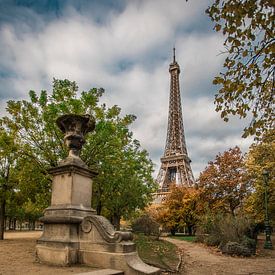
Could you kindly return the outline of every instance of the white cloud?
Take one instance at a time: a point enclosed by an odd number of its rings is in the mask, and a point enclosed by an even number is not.
[[[196,176],[218,152],[240,144],[245,151],[249,144],[248,140],[244,141],[240,139],[242,124],[236,120],[225,125],[214,111],[213,98],[215,90],[211,83],[214,75],[220,70],[223,56],[216,56],[222,48],[222,38],[209,30],[201,30],[198,22],[208,22],[204,11],[209,1],[188,2],[178,1],[169,2],[164,1],[126,1],[127,5],[121,12],[106,13],[105,23],[99,24],[88,12],[80,13],[72,7],[67,7],[62,16],[48,21],[33,12],[28,12],[29,20],[21,26],[8,23],[0,26],[0,70],[5,72],[0,79],[0,98],[2,98],[0,114],[4,114],[3,101],[10,98],[25,98],[29,90],[50,89],[52,78],[68,78],[77,82],[81,90],[93,87],[103,87],[107,90],[102,100],[111,105],[116,104],[122,107],[123,113],[135,113],[139,119],[132,126],[135,136],[149,152],[158,169],[159,161],[165,146],[169,91],[169,74],[168,69],[174,43],[177,49],[177,58],[182,70],[180,77],[186,138],[189,153],[193,161],[192,166]],[[39,28],[29,25],[32,20]],[[206,23],[200,23],[205,28]]]

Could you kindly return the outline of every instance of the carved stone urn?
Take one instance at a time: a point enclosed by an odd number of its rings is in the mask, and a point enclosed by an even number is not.
[[[95,127],[95,121],[92,116],[86,115],[78,115],[70,114],[68,115],[64,115],[58,118],[56,122],[61,131],[65,134],[64,141],[69,150],[69,155],[66,159],[61,161],[59,165],[73,164],[73,163],[80,166],[87,167],[85,163],[79,157],[81,149],[85,142],[84,136],[89,132],[93,131]]]
[[[160,270],[144,263],[138,256],[135,245],[132,241],[133,238],[132,233],[116,231],[110,222],[102,216],[95,214],[95,210],[91,209],[92,187],[92,179],[95,173],[89,169],[79,157],[81,148],[85,142],[84,136],[95,128],[95,124],[94,120],[91,116],[83,115],[84,116],[70,114],[59,117],[56,122],[58,126],[65,135],[64,139],[65,143],[69,150],[69,154],[67,158],[61,161],[58,166],[49,170],[49,172],[52,176],[52,190],[51,205],[45,209],[44,216],[40,219],[44,224],[44,228],[42,236],[37,240],[36,253],[38,260],[43,263],[65,266],[79,263],[99,268],[106,268],[119,270],[122,272],[113,274],[137,275],[148,274],[156,275],[160,274]]]

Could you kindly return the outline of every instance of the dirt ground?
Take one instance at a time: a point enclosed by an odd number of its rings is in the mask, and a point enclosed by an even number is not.
[[[36,261],[35,256],[35,247],[36,241],[40,236],[43,233],[39,231],[23,232],[25,231],[17,232],[6,232],[4,236],[5,241],[0,241],[0,275],[31,275],[38,274],[36,275],[69,274],[74,274],[83,273],[94,270],[90,267],[85,266],[63,267],[59,267],[43,265]]]
[[[183,256],[182,269],[182,274],[187,275],[261,275],[266,275],[275,274],[275,250],[269,250],[263,249],[264,236],[260,236],[258,243],[259,248],[257,251],[256,256],[246,258],[244,257],[234,257],[223,255],[216,249],[207,247],[202,244],[167,238],[167,240],[177,245],[181,251]]]
[[[182,252],[183,256],[182,269],[182,274],[187,275],[266,275],[275,274],[275,250],[269,250],[259,249],[256,256],[249,258],[241,258],[225,256],[220,253],[215,249],[210,249],[200,244],[167,238],[168,240],[176,244]],[[64,268],[44,265],[39,263],[35,260],[35,246],[36,240],[42,233],[37,231],[35,232],[9,232],[5,233],[5,240],[0,242],[0,275],[32,275],[36,274],[40,275],[63,274],[76,274],[95,270],[90,267],[84,266],[76,266]],[[259,247],[263,247],[263,237],[259,242]]]

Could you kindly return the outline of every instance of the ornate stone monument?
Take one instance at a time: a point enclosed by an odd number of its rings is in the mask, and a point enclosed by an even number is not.
[[[51,206],[45,209],[44,216],[40,219],[44,224],[44,230],[42,236],[38,239],[36,249],[37,257],[41,262],[63,266],[81,263],[100,268],[109,268],[121,270],[127,275],[138,274],[160,274],[160,270],[145,264],[139,257],[136,251],[135,245],[132,241],[132,233],[128,232],[115,231],[110,222],[102,216],[96,215],[94,210],[91,208],[92,186],[92,179],[95,173],[88,169],[85,163],[79,157],[81,148],[85,142],[84,138],[85,134],[93,130],[95,126],[94,118],[87,115],[84,116],[71,114],[62,116],[57,119],[57,124],[61,130],[65,135],[64,139],[69,151],[68,157],[60,162],[58,166],[49,170],[49,173],[53,176],[52,189]]]

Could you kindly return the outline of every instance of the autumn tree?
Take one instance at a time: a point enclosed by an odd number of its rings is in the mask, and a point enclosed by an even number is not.
[[[230,115],[238,115],[241,119],[248,115],[252,117],[250,124],[244,130],[243,138],[252,135],[260,136],[264,131],[274,128],[274,108],[275,102],[274,83],[275,71],[274,67],[275,35],[275,23],[274,0],[214,0],[214,3],[205,11],[215,24],[214,28],[217,32],[221,32],[225,37],[225,53],[224,70],[214,79],[213,83],[219,86],[219,90],[215,97],[216,111],[221,112],[221,117],[227,122]]]
[[[171,193],[167,195],[164,203],[160,206],[157,217],[157,221],[165,228],[171,231],[174,236],[176,230],[181,229],[187,227],[190,236],[194,230],[194,228],[197,223],[199,219],[199,213],[201,209],[200,204],[199,197],[200,191],[194,188],[181,186],[173,186],[171,189]]]
[[[150,198],[155,186],[151,174],[153,165],[146,151],[141,148],[139,142],[135,140],[129,126],[136,118],[132,115],[126,115],[121,118],[119,106],[113,106],[108,108],[103,104],[99,105],[99,99],[103,93],[103,89],[92,89],[78,95],[78,88],[75,82],[54,79],[52,94],[43,91],[39,94],[31,90],[29,94],[31,99],[19,101],[9,101],[7,105],[7,111],[9,115],[1,119],[0,123],[16,133],[20,149],[20,171],[18,175],[20,191],[26,193],[26,198],[31,199],[28,203],[28,209],[38,211],[38,204],[49,204],[50,179],[47,173],[47,169],[58,165],[58,162],[66,157],[67,151],[63,142],[63,135],[56,125],[55,120],[61,115],[70,113],[79,114],[89,114],[94,116],[96,120],[96,128],[94,132],[88,135],[82,151],[82,158],[90,168],[97,171],[98,175],[94,180],[94,196],[93,201],[99,214],[104,207],[105,214],[109,215],[118,228],[120,217],[128,215],[137,208],[142,208]]]
[[[264,214],[265,208],[264,201],[264,183],[263,172],[264,170],[268,172],[268,187],[269,203],[268,205],[270,218],[275,222],[275,142],[274,138],[275,134],[275,130],[271,130],[264,135],[261,140],[254,143],[250,148],[245,162],[249,177],[252,184],[252,189],[253,191],[246,201],[245,206],[246,211],[255,218],[257,222],[264,222]]]
[[[249,191],[249,187],[250,183],[247,176],[244,164],[244,158],[239,147],[236,146],[223,153],[219,153],[216,157],[214,161],[210,161],[204,171],[199,174],[198,184],[201,189],[202,187],[202,197],[205,202],[207,202],[207,207],[212,211],[217,211],[227,212],[235,216],[236,211],[242,204]]]

